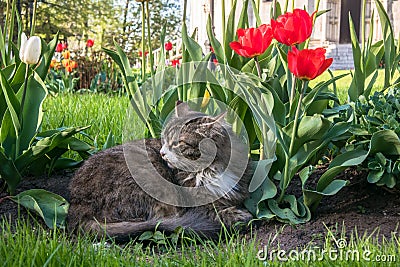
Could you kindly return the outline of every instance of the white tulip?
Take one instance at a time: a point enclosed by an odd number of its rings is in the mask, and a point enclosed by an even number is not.
[[[21,36],[20,57],[21,61],[27,64],[34,64],[38,63],[41,53],[41,40],[38,36],[33,36],[28,39],[24,32]]]

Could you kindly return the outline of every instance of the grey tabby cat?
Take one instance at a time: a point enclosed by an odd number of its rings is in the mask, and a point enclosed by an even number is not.
[[[180,226],[187,230],[193,231],[202,237],[213,238],[218,237],[223,223],[228,229],[239,222],[248,223],[253,217],[243,206],[243,202],[248,196],[248,186],[252,173],[247,155],[247,150],[243,150],[244,145],[225,123],[223,116],[213,117],[197,112],[191,111],[186,103],[181,103],[176,107],[175,114],[167,124],[160,139],[138,140],[100,152],[88,159],[76,173],[70,184],[71,197],[68,218],[68,226],[71,231],[77,230],[94,233],[100,236],[107,236],[123,242],[138,236],[145,231],[157,229],[168,233]],[[244,171],[240,172],[238,163],[230,164],[232,157],[245,154]],[[157,177],[163,178],[155,183]]]

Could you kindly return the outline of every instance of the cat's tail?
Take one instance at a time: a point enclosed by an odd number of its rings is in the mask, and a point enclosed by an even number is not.
[[[94,232],[100,236],[106,236],[114,239],[119,242],[126,242],[132,239],[140,236],[144,232],[157,230],[169,234],[174,232],[178,227],[182,227],[185,233],[191,233],[197,235],[202,238],[214,239],[218,238],[222,228],[221,222],[212,220],[203,214],[199,214],[195,212],[189,211],[181,216],[164,218],[159,220],[154,220],[135,222],[122,222],[102,224],[98,222],[92,222],[86,230]]]

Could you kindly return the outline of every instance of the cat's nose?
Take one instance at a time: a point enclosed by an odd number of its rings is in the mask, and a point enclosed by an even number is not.
[[[166,154],[164,148],[164,146],[163,146],[160,151],[161,158],[162,156],[163,158]]]

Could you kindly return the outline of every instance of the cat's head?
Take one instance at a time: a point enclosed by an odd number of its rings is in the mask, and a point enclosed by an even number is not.
[[[175,109],[175,113],[170,119],[163,130],[162,137],[162,146],[160,153],[164,160],[168,163],[169,167],[194,172],[199,171],[212,163],[218,156],[221,146],[225,146],[225,150],[229,145],[229,138],[224,119],[224,114],[215,117],[191,110],[187,103],[179,103]]]

